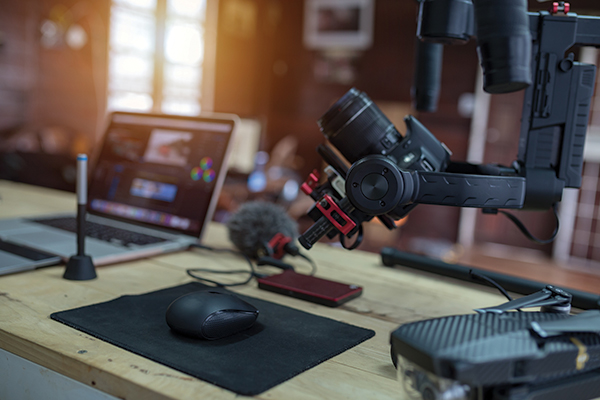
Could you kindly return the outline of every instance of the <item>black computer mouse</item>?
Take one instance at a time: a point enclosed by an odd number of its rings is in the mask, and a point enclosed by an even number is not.
[[[259,312],[255,307],[234,295],[211,290],[204,290],[180,296],[170,304],[166,312],[166,321],[170,328],[176,332],[191,337],[212,340],[223,338],[245,330],[253,326],[258,316]]]

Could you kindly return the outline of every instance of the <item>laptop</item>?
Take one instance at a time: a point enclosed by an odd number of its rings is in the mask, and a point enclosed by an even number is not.
[[[122,112],[115,112],[109,115],[109,122],[93,168],[89,168],[87,215],[85,249],[96,265],[115,263],[188,248],[192,243],[200,241],[212,218],[226,173],[228,157],[234,132],[239,120],[236,115],[216,114],[197,117],[191,117]],[[46,215],[30,218],[0,219],[0,240],[29,249],[58,256],[65,261],[76,252],[76,224],[75,213],[68,215]],[[31,262],[29,267],[21,267],[32,269],[38,266]]]

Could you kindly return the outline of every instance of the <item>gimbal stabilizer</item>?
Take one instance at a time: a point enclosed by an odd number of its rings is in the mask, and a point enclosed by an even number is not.
[[[360,231],[360,224],[377,216],[390,228],[394,227],[393,220],[403,217],[419,203],[481,208],[496,211],[500,209],[549,209],[562,199],[563,188],[580,188],[584,146],[590,106],[595,82],[595,66],[574,61],[574,55],[566,52],[574,46],[600,46],[600,18],[558,11],[531,13],[519,9],[525,3],[518,0],[505,2],[456,0],[460,7],[474,6],[475,25],[467,12],[460,15],[466,19],[459,24],[432,18],[425,20],[425,15],[444,16],[458,15],[447,11],[448,2],[422,1],[418,37],[443,43],[467,40],[472,34],[473,26],[477,25],[478,49],[484,73],[484,89],[492,93],[501,93],[525,88],[518,158],[510,167],[494,165],[478,165],[450,161],[450,151],[413,117],[406,117],[407,132],[403,137],[366,94],[352,89],[330,108],[319,121],[323,134],[352,165],[349,170],[328,146],[320,146],[319,153],[332,167],[328,172],[328,183],[318,186],[313,174],[302,188],[317,202],[308,214],[316,221],[298,240],[307,249],[323,236],[333,237],[340,233],[349,237]],[[514,10],[510,8],[510,3],[519,3]]]

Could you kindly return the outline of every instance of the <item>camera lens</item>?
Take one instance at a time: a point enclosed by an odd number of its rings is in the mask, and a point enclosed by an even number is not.
[[[392,123],[365,93],[352,88],[331,107],[318,121],[319,127],[324,135],[342,154],[349,162],[353,163],[366,155],[375,154],[383,154],[398,141],[401,136]]]
[[[475,0],[474,5],[477,24],[477,39],[479,56],[484,75],[484,90],[489,93],[507,93],[523,89],[531,84],[531,74],[530,65],[532,44],[526,0]]]

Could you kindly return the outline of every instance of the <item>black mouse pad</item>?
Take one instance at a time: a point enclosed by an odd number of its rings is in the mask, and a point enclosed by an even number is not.
[[[255,395],[267,390],[324,361],[374,336],[374,331],[347,324],[255,298],[239,295],[244,300],[259,309],[260,314],[254,326],[248,330],[220,340],[210,341],[188,338],[172,332],[165,320],[165,313],[169,304],[181,295],[211,287],[196,282],[140,295],[123,296],[111,301],[51,314],[51,318],[105,341],[205,381],[243,395]]]

